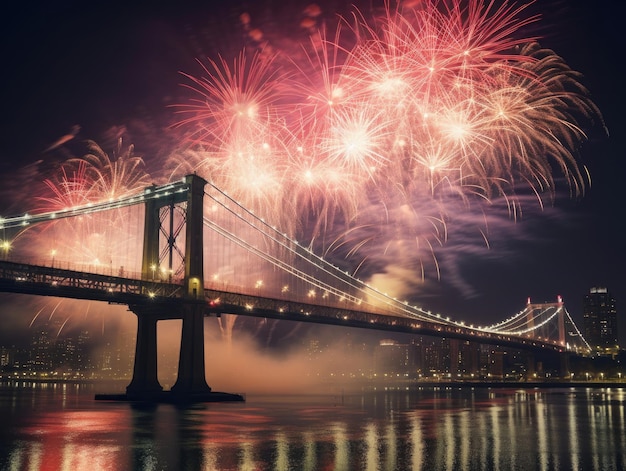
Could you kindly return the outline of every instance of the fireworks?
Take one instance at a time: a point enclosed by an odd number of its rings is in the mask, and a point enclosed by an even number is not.
[[[179,106],[177,128],[184,131],[183,141],[164,166],[173,178],[196,171],[270,224],[321,253],[333,252],[356,260],[349,269],[380,273],[391,263],[403,263],[403,269],[422,274],[441,272],[436,255],[460,226],[475,226],[479,241],[483,244],[497,206],[499,216],[503,205],[514,219],[529,194],[540,204],[555,194],[559,180],[565,180],[574,196],[584,192],[586,172],[578,165],[575,152],[586,138],[583,127],[599,114],[573,71],[552,51],[541,48],[536,38],[524,35],[524,29],[539,19],[526,14],[526,5],[484,3],[478,0],[428,0],[413,6],[387,6],[370,18],[357,11],[339,22],[333,33],[321,25],[322,14],[317,10],[301,23],[302,41],[286,40],[270,30],[249,36],[261,48],[241,51],[233,60],[220,56],[203,61],[200,76],[184,73],[185,85],[194,96],[190,102]],[[95,144],[90,142],[87,155],[62,164],[58,175],[46,181],[47,195],[40,197],[41,210],[49,211],[115,198],[143,190],[150,182],[140,159],[119,146],[112,159]],[[95,218],[70,227],[66,234],[95,247],[82,258],[113,266],[127,265],[120,253],[119,234],[112,234],[118,220],[97,223]],[[62,244],[56,241],[45,251],[63,259]],[[251,17],[243,15],[242,24],[247,31],[255,31]],[[142,231],[130,229],[126,238],[136,237]],[[216,246],[209,250],[226,253]]]
[[[91,213],[87,211],[79,217],[61,218],[26,226],[12,242],[2,246],[4,258],[11,258],[10,250],[16,252],[15,259],[60,268],[67,268],[118,276],[136,276],[140,266],[142,232],[141,219],[143,212],[137,205],[129,207]],[[87,142],[87,152],[84,156],[70,159],[62,163],[49,178],[43,181],[43,190],[37,193],[35,213],[50,213],[110,201],[126,196],[141,193],[150,183],[141,158],[135,155],[133,146],[123,147],[121,139],[111,157],[94,142]],[[51,301],[47,298],[37,298],[30,307],[35,314],[30,324],[32,326],[40,315],[51,321],[53,315],[58,325],[55,335],[66,329],[70,318],[82,319],[88,317],[90,303],[75,300]],[[109,326],[123,318],[124,310],[117,307],[99,306],[94,315],[89,315],[95,330],[104,329],[105,321]],[[23,300],[17,309],[25,307]]]
[[[138,217],[129,218],[128,213],[133,209],[125,208],[94,214],[87,214],[71,220],[62,219],[46,224],[34,226],[25,233],[26,242],[31,238],[39,243],[22,243],[30,248],[31,256],[44,263],[60,263],[71,261],[76,264],[90,266],[92,270],[112,272],[114,267],[117,275],[119,267],[137,266],[137,254],[131,253],[130,246],[135,247],[141,239]],[[133,146],[123,147],[120,139],[112,158],[95,143],[89,140],[86,153],[83,157],[69,159],[61,165],[54,176],[44,180],[45,190],[36,198],[39,205],[35,212],[52,212],[107,201],[141,192],[149,183],[148,175],[143,169],[143,160],[135,155]],[[46,232],[45,245],[37,235]]]
[[[323,26],[321,10],[310,8],[300,26],[301,41],[255,27],[249,15],[240,18],[253,46],[231,59],[224,55],[201,60],[200,75],[182,74],[193,99],[177,108],[177,127],[185,133],[166,165],[154,164],[154,182],[194,172],[213,182],[230,197],[300,243],[332,258],[342,269],[390,287],[390,296],[419,295],[414,287],[431,274],[455,277],[455,265],[449,259],[472,252],[463,239],[473,230],[479,242],[487,246],[499,221],[516,218],[529,196],[541,207],[544,199],[553,197],[563,180],[574,196],[586,190],[586,171],[578,164],[576,152],[585,138],[586,124],[601,116],[578,81],[579,77],[555,52],[540,47],[538,38],[526,36],[525,30],[540,18],[528,15],[526,5],[465,0],[429,0],[392,7],[389,3],[371,18],[356,10],[336,26]],[[66,259],[83,266],[85,270],[128,275],[139,266],[141,223],[140,207],[86,215],[27,229],[19,244],[45,263],[58,266]],[[55,211],[140,193],[152,182],[131,145],[124,150],[120,144],[111,157],[91,141],[86,155],[65,162],[45,183],[45,192],[38,197],[39,211]],[[287,275],[268,270],[267,257],[257,256],[256,250],[270,252],[280,244],[258,233],[255,222],[243,221],[245,236],[231,230],[230,214],[220,215],[214,201],[207,197],[207,219],[225,229],[205,235],[205,275],[225,289],[250,286],[259,297],[277,286],[297,293]],[[221,323],[226,339],[231,334],[235,317]],[[3,257],[8,257],[14,246],[3,239]],[[44,231],[50,236],[42,244],[34,235]],[[161,267],[155,263],[152,276],[158,278]],[[328,294],[311,289],[311,298]],[[241,237],[246,244],[227,246]]]
[[[402,249],[413,261],[431,259],[432,250],[449,236],[447,225],[461,208],[481,214],[484,205],[503,198],[513,216],[518,212],[522,193],[534,193],[539,201],[556,191],[555,168],[565,177],[573,194],[580,194],[587,184],[573,154],[586,137],[579,123],[600,115],[577,80],[578,76],[552,51],[541,48],[535,38],[523,36],[522,29],[539,18],[525,15],[526,6],[504,3],[500,7],[477,0],[427,1],[414,8],[386,7],[382,14],[370,20],[357,11],[351,24],[344,20],[330,40],[323,29],[311,31],[311,40],[272,55],[255,51],[247,61],[244,52],[230,66],[227,60],[210,61],[201,78],[185,75],[199,99],[181,107],[181,126],[186,126],[196,147],[194,166],[248,207],[291,232],[300,227],[309,241],[332,230],[342,235],[333,244],[354,254],[374,240],[385,251]]]

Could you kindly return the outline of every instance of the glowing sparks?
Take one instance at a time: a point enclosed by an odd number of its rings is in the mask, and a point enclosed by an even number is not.
[[[35,212],[50,214],[50,224],[28,226],[28,230],[21,235],[21,245],[26,247],[31,257],[35,257],[42,263],[61,263],[70,261],[82,266],[90,266],[100,271],[105,268],[112,274],[114,267],[117,274],[123,266],[136,265],[136,256],[129,253],[129,241],[134,241],[135,245],[140,241],[138,222],[131,224],[132,218],[128,217],[129,209],[116,209],[95,214],[83,210],[94,205],[110,202],[121,198],[140,193],[150,182],[141,158],[134,155],[133,145],[124,148],[120,140],[111,158],[94,142],[88,142],[87,152],[83,157],[69,159],[60,166],[55,174],[44,181],[45,189],[35,198],[39,206]],[[54,217],[55,213],[80,210],[81,215],[68,219]],[[47,242],[42,244],[38,235],[45,232],[47,236]],[[36,239],[38,243],[27,243]]]
[[[522,193],[534,194],[539,202],[556,191],[556,179],[563,175],[574,195],[584,191],[587,176],[579,167],[575,153],[586,137],[582,126],[600,114],[577,81],[578,77],[553,51],[542,49],[534,38],[524,37],[521,29],[539,18],[525,15],[526,5],[468,0],[427,0],[414,7],[387,5],[372,19],[355,10],[350,18],[341,20],[333,35],[315,28],[317,19],[305,28],[310,34],[303,42],[279,41],[270,45],[268,32],[256,31],[250,38],[269,42],[260,51],[243,50],[234,60],[223,57],[201,59],[201,75],[182,74],[193,99],[177,107],[177,129],[183,131],[182,143],[165,164],[173,176],[196,172],[223,189],[233,199],[284,232],[321,252],[338,251],[340,256],[361,258],[351,269],[352,273],[370,264],[382,267],[381,259],[399,261],[423,277],[429,267],[440,274],[435,250],[445,244],[455,223],[464,225],[474,211],[482,244],[487,207],[502,198],[513,216],[518,212]],[[62,164],[57,175],[46,181],[47,193],[39,199],[44,211],[54,211],[117,198],[152,184],[131,145],[108,156],[94,143],[89,143],[88,154]],[[70,230],[95,248],[83,258],[109,266],[125,265],[116,251],[113,220],[104,229],[86,216]],[[71,249],[59,239],[53,243],[59,260]],[[207,213],[218,212],[207,199]]]
[[[448,236],[446,226],[460,206],[478,205],[503,195],[515,209],[518,194],[524,186],[540,198],[555,191],[554,167],[559,168],[575,194],[583,192],[586,182],[573,154],[586,137],[578,121],[600,115],[576,80],[576,76],[553,51],[541,49],[535,39],[522,36],[521,29],[539,18],[524,15],[527,6],[504,2],[499,6],[478,0],[427,1],[414,8],[387,5],[382,14],[370,20],[356,10],[352,22],[343,21],[331,37],[309,25],[310,41],[302,43],[297,51],[272,49],[276,54],[241,54],[231,67],[225,59],[209,60],[202,78],[186,75],[198,99],[180,109],[187,117],[179,122],[190,130],[191,142],[201,144],[198,167],[203,169],[228,192],[291,233],[299,227],[310,240],[333,228],[342,236],[333,246],[342,247],[352,241],[348,252],[354,254],[374,240],[385,240],[381,250],[391,255],[394,247],[414,245],[412,258],[427,260],[434,246],[442,244]],[[379,227],[378,234],[357,229]]]

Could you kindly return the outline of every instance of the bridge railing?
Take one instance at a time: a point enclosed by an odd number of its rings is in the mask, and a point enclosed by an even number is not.
[[[9,254],[0,259],[0,261],[4,261],[28,265],[61,269],[85,273],[89,273],[102,275],[117,276],[135,279],[141,279],[141,272],[138,271],[128,270],[123,266],[116,266],[98,261],[84,262],[80,262],[57,259],[53,257],[44,258],[38,257],[32,257]],[[157,276],[157,280],[160,278]]]
[[[5,261],[0,261],[0,279],[4,285],[4,290],[16,292],[28,292],[37,290],[42,294],[55,296],[55,290],[59,290],[59,296],[68,296],[67,290],[75,290],[77,295],[69,297],[80,297],[79,292],[100,293],[99,298],[103,298],[114,293],[146,296],[151,297],[179,297],[183,294],[182,283],[169,282],[156,280],[145,280],[127,277],[116,276],[104,273],[87,272],[53,266],[34,265],[21,262]]]

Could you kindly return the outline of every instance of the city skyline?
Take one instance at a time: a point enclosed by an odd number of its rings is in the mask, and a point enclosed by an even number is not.
[[[310,331],[289,348],[288,358],[269,352],[257,354],[255,363],[264,365],[264,373],[272,380],[267,382],[250,381],[249,376],[256,377],[257,366],[238,368],[241,374],[232,376],[230,367],[216,366],[216,359],[228,366],[231,357],[237,357],[245,341],[239,335],[228,349],[214,347],[215,338],[209,344],[207,359],[211,365],[208,375],[211,383],[225,385],[232,389],[248,388],[250,392],[300,392],[332,383],[349,387],[361,384],[398,385],[419,382],[486,382],[565,382],[598,381],[621,382],[624,372],[622,363],[623,353],[612,359],[606,356],[598,358],[570,356],[566,372],[562,370],[562,362],[550,356],[536,355],[523,350],[482,344],[464,340],[416,335],[383,335],[344,329],[339,339],[332,339],[321,330]],[[52,319],[36,325],[27,344],[21,347],[0,345],[0,380],[89,381],[103,382],[112,381],[128,382],[133,375],[134,330],[129,328],[110,339],[99,339],[87,331],[59,333],[60,320]],[[159,381],[167,388],[176,381],[178,368],[176,346],[169,345],[158,349]],[[287,382],[279,379],[289,372]],[[241,333],[251,334],[250,326]],[[342,362],[334,361],[341,354]]]
[[[613,217],[613,211],[620,206],[621,194],[618,189],[620,138],[615,131],[608,139],[592,134],[582,150],[584,164],[590,168],[592,186],[580,200],[558,197],[554,206],[541,212],[529,208],[528,213],[499,238],[492,239],[489,250],[468,257],[463,265],[449,264],[444,251],[442,259],[442,277],[421,304],[451,316],[479,322],[486,311],[493,321],[511,315],[523,306],[527,296],[538,302],[551,301],[562,294],[569,309],[580,320],[582,316],[582,296],[593,286],[605,286],[616,295],[618,313],[625,280],[620,270],[623,253],[619,248],[619,218]],[[52,100],[50,105],[42,105],[41,116],[33,116],[28,127],[32,141],[20,149],[12,139],[2,139],[0,158],[8,172],[23,176],[28,169],[39,172],[73,152],[79,153],[84,139],[103,140],[103,148],[115,131],[123,131],[147,161],[156,149],[146,142],[138,128],[148,129],[163,118],[162,111],[177,93],[178,71],[192,69],[189,49],[174,67],[164,57],[171,58],[174,43],[179,48],[199,39],[193,33],[181,38],[178,27],[194,23],[182,12],[194,11],[181,5],[180,24],[170,24],[158,9],[146,13],[140,8],[132,11],[133,25],[118,19],[120,39],[126,40],[133,53],[102,56],[111,62],[104,67],[110,71],[113,80],[106,80],[106,73],[92,75],[93,84],[80,81],[81,71],[92,70],[99,60],[90,58],[92,68],[80,63],[85,57],[69,31],[60,36],[56,27],[36,18],[30,26],[32,33],[47,32],[50,38],[72,46],[67,50],[60,49],[58,63],[51,68],[49,80],[44,72],[35,80],[29,73],[27,79],[45,84],[49,81],[46,95]],[[611,27],[592,31],[578,28],[586,17],[583,12],[610,22],[610,5],[602,3],[592,8],[582,3],[552,2],[557,7],[553,12],[545,6],[551,2],[537,2],[533,7],[540,10],[545,7],[539,33],[547,37],[541,42],[561,53],[569,65],[583,75],[581,80],[602,112],[609,130],[620,128],[619,100],[611,97],[609,91],[619,93],[618,86],[605,86],[616,80],[610,69],[616,65],[606,57],[607,52],[600,45],[618,47],[617,35]],[[6,77],[5,93],[16,87],[21,70],[28,69],[18,46],[34,47],[37,39],[24,37],[12,30],[9,43],[17,46],[7,54],[17,75]],[[144,84],[151,84],[140,94],[137,79],[124,81],[123,67],[132,67],[134,59],[143,71],[155,68],[164,78],[162,83],[153,83],[144,75]],[[8,96],[5,101],[14,105],[17,118],[24,116],[44,90],[32,87],[16,100]],[[100,21],[111,20],[111,12],[87,11],[59,19],[75,27],[77,19],[88,17]],[[11,208],[20,207],[19,198],[9,199],[5,191],[2,196],[2,216]],[[165,55],[160,57],[145,53],[156,38]],[[67,140],[51,152],[43,152],[60,136],[68,131]],[[103,101],[111,100],[116,93],[127,101],[122,107],[113,107]],[[455,270],[462,270],[465,284],[450,283]],[[87,90],[75,88],[75,99],[66,87],[78,80]],[[241,9],[233,8],[223,21],[235,21]],[[20,119],[6,121],[5,129],[18,130]],[[132,27],[147,33],[141,41],[132,37]],[[56,94],[69,98],[67,107],[60,103]],[[109,51],[107,44],[98,44],[97,52]],[[88,118],[89,110],[102,119]],[[200,49],[212,49],[217,45],[201,45]],[[41,161],[36,167],[20,164]],[[73,102],[87,98],[90,104]],[[12,136],[19,136],[19,132],[7,132]],[[86,41],[93,47],[98,41]],[[555,12],[563,13],[558,19]]]

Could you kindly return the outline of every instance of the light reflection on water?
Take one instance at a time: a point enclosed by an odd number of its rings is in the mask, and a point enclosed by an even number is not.
[[[24,385],[16,388],[0,385],[0,469],[5,470],[195,470],[374,470],[489,469],[559,470],[564,469],[617,470],[626,468],[626,432],[624,408],[625,392],[621,389],[462,389],[428,388],[411,390],[301,396],[249,396],[246,403],[204,404],[186,408],[163,404],[150,407],[138,407],[125,403],[94,401],[92,386],[58,385]]]

